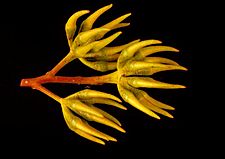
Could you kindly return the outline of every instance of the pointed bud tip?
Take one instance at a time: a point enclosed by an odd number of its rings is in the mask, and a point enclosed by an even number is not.
[[[181,88],[186,88],[186,86],[180,85],[178,85],[180,89]]]
[[[172,119],[174,118],[172,114],[171,116],[171,114],[167,112],[165,115],[166,116]]]
[[[118,98],[117,97],[113,100],[117,100],[115,101],[122,103],[122,101]]]
[[[157,119],[159,120],[162,119],[157,115],[153,117]]]
[[[184,71],[188,71],[188,69],[187,68],[180,65],[171,65],[172,67],[175,66],[176,69]]]
[[[106,142],[102,141],[97,142],[100,144],[105,145],[105,143]]]
[[[126,107],[122,107],[123,110],[127,110],[127,108]]]
[[[78,12],[82,14],[85,14],[90,13],[90,10],[83,10],[81,11],[75,12],[73,15],[77,14]]]
[[[149,45],[154,44],[161,44],[162,42],[163,41],[152,39],[148,39],[150,40],[142,40],[150,43],[149,44]]]
[[[159,44],[162,44],[162,41],[158,40],[153,40]]]
[[[117,142],[117,139],[112,137],[110,137],[109,140],[115,142]]]
[[[111,8],[113,5],[112,3],[107,6]]]
[[[119,130],[123,133],[127,133],[126,132],[123,128],[119,127],[122,129]]]
[[[132,16],[132,13],[128,13],[126,14],[125,14],[122,16],[120,16],[126,18],[129,17],[131,14]]]
[[[184,71],[188,71],[188,69],[184,67],[183,68]]]

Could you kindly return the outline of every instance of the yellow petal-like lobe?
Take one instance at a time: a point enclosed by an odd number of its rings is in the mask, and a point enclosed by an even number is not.
[[[122,50],[140,41],[140,39],[136,39],[138,40],[131,41],[130,43],[119,46],[110,47],[106,47],[102,49],[104,53],[105,52],[106,52],[108,56],[109,55],[110,55],[121,52]]]
[[[151,68],[151,74],[152,74],[164,71],[177,70],[187,71],[187,68],[184,67],[179,65],[170,65],[158,64],[154,64],[153,68]]]
[[[129,26],[131,24],[129,23],[120,23],[118,24],[111,28],[113,29],[111,30],[116,29]]]
[[[159,52],[167,51],[174,52],[179,52],[179,50],[175,48],[168,46],[150,46],[148,47],[147,47],[140,49],[138,54],[139,54],[143,57],[145,57],[153,54]]]
[[[105,134],[92,127],[86,122],[85,121],[80,119],[81,118],[76,117],[72,122],[72,123],[74,127],[83,131],[91,135],[95,136],[99,138],[101,138],[108,141],[109,139],[104,135]]]
[[[114,100],[118,102],[123,102],[120,99],[115,96],[114,96],[110,94],[94,90],[87,89],[80,91],[73,94],[65,98],[68,99],[82,99],[97,98],[108,98]]]
[[[77,129],[72,130],[79,135],[89,140],[100,144],[105,145],[105,142],[87,133],[83,131],[78,129]]]
[[[148,57],[144,58],[145,63],[146,62],[153,63],[159,63],[173,65],[178,65],[176,66],[180,65],[176,62],[172,60],[166,58],[160,57]]]
[[[111,141],[117,142],[117,139],[113,137],[106,134],[104,135]]]
[[[73,39],[76,29],[76,23],[78,18],[85,14],[89,13],[89,11],[87,10],[84,10],[77,12],[72,15],[68,20],[65,26],[65,28],[67,39],[69,43],[70,48],[71,47]]]
[[[164,109],[171,110],[175,110],[175,108],[171,106],[156,100],[150,96],[145,92],[141,90],[139,90],[139,93],[143,95],[145,98],[146,99],[153,104],[158,107]]]
[[[137,97],[141,103],[153,111],[168,117],[171,118],[173,118],[173,116],[166,111],[156,106],[145,98],[141,93],[139,93],[135,95],[137,96]]]
[[[136,88],[142,87],[151,88],[170,89],[185,88],[184,86],[175,84],[171,84],[158,81],[148,77],[128,77],[127,78],[126,77],[128,84]]]
[[[131,13],[127,13],[129,14],[126,14],[117,18],[114,20],[100,27],[102,28],[106,28],[111,29],[115,26],[117,25],[125,19],[131,15]]]
[[[98,98],[94,97],[96,98],[91,98],[83,101],[86,103],[91,104],[97,104],[95,103],[100,104],[105,104],[117,107],[118,108],[125,110],[126,110],[128,109],[119,103],[113,100],[105,98]]]
[[[108,126],[110,126],[106,124],[108,123],[105,124],[100,121],[99,122],[99,117],[83,112],[81,112],[77,113],[86,119],[90,121],[91,121],[97,122]],[[101,139],[102,138],[108,141],[110,140],[113,141],[117,141],[116,139],[111,136],[108,135],[95,129],[95,132],[96,131],[102,135]],[[105,113],[110,116],[110,115],[103,111],[99,109],[97,109],[94,107],[93,107],[95,110],[100,112],[100,111],[104,113],[105,115]],[[84,123],[87,124],[87,122]],[[91,127],[92,128],[94,129],[95,128]],[[101,119],[103,119],[102,117]],[[104,119],[106,119],[105,117]],[[89,124],[88,126],[90,126]]]
[[[184,67],[179,65],[171,65],[156,63],[152,63],[140,61],[130,61],[126,63],[126,64],[123,68],[123,72],[127,75],[151,75],[158,72],[172,70],[181,70],[185,71],[188,70]]]
[[[119,36],[122,32],[118,32],[112,35],[107,38],[103,39],[99,41],[98,42],[93,48],[92,50],[95,52],[99,51],[101,49],[110,43]]]
[[[125,132],[125,130],[115,123],[110,120],[106,118],[99,117],[95,116],[90,116],[90,119],[94,121],[108,126],[114,128],[118,130],[118,131]]]
[[[153,111],[165,116],[169,117],[170,118],[174,118],[171,114],[164,110],[157,107],[146,101],[141,100],[142,103],[143,101],[143,104]]]
[[[86,31],[92,29],[92,27],[94,23],[101,15],[112,7],[112,4],[105,6],[99,9],[92,14],[85,20],[83,22],[81,25],[80,31],[83,31],[81,32]]]
[[[69,128],[69,129],[73,130],[72,119],[73,121],[73,115],[67,106],[66,106],[62,104],[61,103],[62,113],[63,111],[63,116],[67,125]]]
[[[127,13],[129,14],[126,14],[108,23],[100,27],[101,28],[106,28],[111,30],[118,26],[118,24],[131,15],[131,13]],[[99,34],[95,39],[97,40],[102,38],[107,32],[103,32]]]
[[[121,126],[121,124],[118,119],[117,119],[113,116],[106,112],[98,108],[93,106],[92,108],[97,109],[95,110],[101,112],[101,114],[105,115],[103,116],[110,120],[117,124],[117,125]]]
[[[145,113],[157,119],[160,119],[160,117],[153,112],[147,108],[142,104],[140,103],[133,93],[128,90],[119,84],[117,85],[118,87],[118,89],[121,96],[124,100],[125,101],[136,108]]]
[[[79,114],[79,115],[83,117],[87,120],[97,122],[116,129],[122,132],[124,132],[124,130],[119,126],[121,126],[120,122],[114,117],[100,109],[97,108],[93,106],[91,107],[97,111],[101,112],[106,117],[98,117],[81,111],[77,113]],[[107,136],[107,140],[117,141],[116,140],[116,139],[104,133],[100,132],[98,132],[105,136],[106,138]],[[115,124],[119,123],[118,125]],[[109,118],[109,119],[106,118],[110,117]],[[116,121],[115,122],[115,123],[112,122]]]
[[[159,44],[162,42],[158,40],[145,40],[143,41],[142,41],[133,45],[131,45],[131,46],[127,48],[127,52],[131,55],[130,56],[132,55],[133,57],[134,53],[135,53],[140,49],[146,46],[155,44]]]

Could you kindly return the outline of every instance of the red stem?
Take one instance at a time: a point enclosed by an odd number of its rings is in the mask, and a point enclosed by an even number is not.
[[[75,58],[72,52],[70,51],[56,66],[50,71],[46,74],[48,74],[52,76],[53,76],[62,68],[67,64],[73,60]]]
[[[48,74],[44,75],[34,78],[22,79],[20,85],[22,87],[30,87],[35,88],[39,85],[43,84],[44,83],[63,83],[80,84],[85,84],[96,85],[100,85],[106,83],[115,83],[114,79],[112,75],[116,75],[114,74],[116,73],[102,76],[84,77],[79,76],[73,77],[56,76],[52,76]]]
[[[60,102],[60,101],[62,98],[50,91],[46,88],[41,85],[39,85],[35,88],[38,90],[52,98],[59,102]]]
[[[34,78],[32,78],[22,79],[20,85],[22,87],[30,87],[34,89],[36,89],[42,92],[52,98],[59,102],[60,102],[61,98],[44,87],[40,84],[49,83],[62,83],[81,84],[85,84],[96,85],[100,85],[106,83],[115,83],[116,75],[115,77],[116,73],[115,71],[114,73],[102,76],[84,77],[79,76],[75,77],[71,77],[57,76],[52,75],[48,73],[44,75]]]

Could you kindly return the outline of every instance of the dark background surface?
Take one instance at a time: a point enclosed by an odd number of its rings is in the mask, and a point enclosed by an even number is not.
[[[201,142],[201,137],[196,128],[201,126],[201,121],[195,121],[197,111],[192,111],[197,109],[194,100],[195,93],[194,88],[194,59],[193,55],[197,44],[199,27],[195,22],[202,18],[202,13],[196,10],[199,9],[196,4],[189,2],[174,2],[130,1],[89,1],[67,0],[69,1],[47,3],[39,1],[10,3],[0,6],[7,9],[2,15],[2,34],[5,38],[3,45],[4,54],[1,55],[1,74],[4,75],[1,79],[0,87],[1,91],[1,114],[0,118],[1,134],[1,143],[4,148],[1,152],[7,152],[4,150],[20,150],[19,154],[26,155],[30,152],[41,155],[45,154],[56,155],[61,154],[65,155],[89,157],[100,157],[110,158],[137,154],[145,156],[168,156],[171,158],[179,155],[180,151],[182,155],[191,155],[198,151],[198,146]],[[104,109],[116,116],[122,123],[127,133],[123,134],[112,129],[97,124],[93,124],[97,128],[117,138],[117,143],[110,142],[103,146],[94,143],[80,137],[68,129],[63,118],[60,105],[40,92],[27,88],[19,88],[21,78],[35,77],[45,73],[53,67],[69,51],[64,30],[64,26],[68,18],[75,12],[84,9],[88,9],[92,12],[110,3],[114,4],[113,8],[99,18],[95,26],[101,25],[121,15],[131,12],[133,14],[126,21],[131,22],[131,26],[121,29],[123,33],[114,44],[117,45],[126,43],[139,38],[143,40],[148,39],[157,39],[162,41],[166,45],[172,46],[182,51],[178,54],[170,53],[161,55],[173,59],[182,65],[188,68],[188,72],[173,71],[156,75],[153,77],[162,81],[186,85],[188,89],[178,90],[147,90],[157,99],[173,106],[177,109],[172,113],[176,119],[169,119],[162,116],[162,120],[157,120],[149,117],[136,109],[125,103],[123,104],[129,109],[126,111],[108,108]],[[60,75],[74,76],[79,75],[86,76],[99,75],[104,74],[92,70],[84,66],[77,60],[68,65],[59,72]],[[48,84],[45,86],[60,96],[65,96],[85,88],[85,86],[81,86],[61,84]],[[104,91],[119,96],[115,85],[103,85],[101,86],[91,86],[90,88]]]

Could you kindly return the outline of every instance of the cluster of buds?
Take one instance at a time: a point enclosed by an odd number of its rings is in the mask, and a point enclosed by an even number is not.
[[[77,58],[84,64],[89,67],[95,70],[103,72],[111,70],[115,70],[117,66],[117,60],[119,56],[121,51],[127,47],[139,41],[140,40],[135,40],[129,43],[120,46],[108,47],[106,46],[118,37],[122,33],[121,31],[117,32],[110,36],[106,38],[102,39],[106,33],[112,30],[131,25],[128,23],[120,23],[132,14],[130,13],[126,14],[117,18],[110,22],[104,25],[97,28],[92,28],[94,23],[97,19],[101,15],[112,7],[112,4],[104,7],[96,11],[83,21],[79,29],[78,34],[74,39],[74,35],[77,27],[76,24],[78,18],[88,13],[88,10],[84,10],[74,13],[69,19],[66,24],[65,28],[68,42],[71,52],[67,55],[70,56],[70,60]]]
[[[60,103],[62,108],[63,115],[67,125],[72,131],[85,138],[101,144],[106,144],[103,140],[110,141],[117,141],[116,139],[94,128],[87,123],[87,121],[93,121],[113,128],[121,132],[125,132],[120,123],[116,118],[104,111],[96,107],[96,104],[104,104],[113,106],[125,110],[127,108],[123,106],[120,99],[110,94],[94,90],[86,89],[75,93],[64,98],[58,96],[41,85],[44,83],[60,83],[83,84],[90,84],[94,85],[107,83],[116,84],[120,95],[126,102],[145,113],[155,118],[160,119],[160,118],[156,113],[172,118],[174,117],[165,110],[174,110],[173,107],[158,101],[149,96],[144,90],[137,89],[142,87],[151,88],[161,88],[166,89],[185,88],[184,86],[175,84],[170,84],[157,81],[147,76],[149,76],[161,71],[174,70],[188,70],[174,61],[161,57],[148,57],[152,54],[163,51],[179,52],[173,47],[157,45],[162,43],[157,40],[135,40],[123,45],[113,47],[108,45],[119,36],[122,32],[119,31],[108,37],[104,38],[105,34],[114,29],[128,26],[131,23],[122,23],[122,21],[132,14],[126,14],[98,28],[93,28],[93,24],[101,15],[112,7],[112,3],[96,11],[84,20],[81,24],[76,36],[75,35],[77,28],[77,19],[90,12],[86,10],[79,11],[73,14],[68,20],[65,26],[66,35],[70,50],[68,54],[51,70],[44,75],[35,78],[25,79],[21,80],[21,86],[31,87],[42,92]],[[79,59],[83,64],[95,70],[103,72],[115,70],[113,72],[104,76],[82,77],[70,77],[56,76],[56,73],[67,64],[75,59]]]
[[[178,52],[178,50],[172,47],[166,46],[158,46],[153,44],[160,44],[161,42],[157,40],[145,40],[132,45],[123,50],[120,55],[118,61],[117,65],[118,73],[118,79],[117,86],[120,94],[123,99],[131,105],[142,111],[147,114],[155,118],[160,119],[160,117],[156,114],[154,112],[164,115],[168,117],[173,118],[173,116],[163,109],[173,110],[174,108],[158,101],[149,96],[147,93],[142,90],[136,89],[142,87],[151,88],[170,89],[181,88],[185,88],[184,86],[175,84],[170,84],[157,81],[152,78],[146,76],[152,75],[158,72],[170,70],[187,70],[186,68],[180,65],[174,61],[166,58],[158,57],[148,57],[148,56],[161,51],[171,51]],[[153,45],[155,46],[148,46]]]
[[[85,121],[76,116],[71,112],[73,112],[80,116],[89,121],[93,121],[109,126],[122,132],[125,132],[125,130],[121,128],[121,124],[116,118],[104,111],[94,106],[94,104],[105,104],[117,107],[126,110],[126,108],[117,102],[121,102],[121,100],[113,95],[93,90],[86,89],[73,94],[65,98],[61,99],[61,104],[63,112],[64,117],[67,124],[70,129],[80,135],[88,139],[101,144],[105,144],[103,143],[105,142],[97,138],[100,138],[109,141],[109,140],[113,141],[117,141],[116,139],[104,133],[97,130],[92,127]]]

